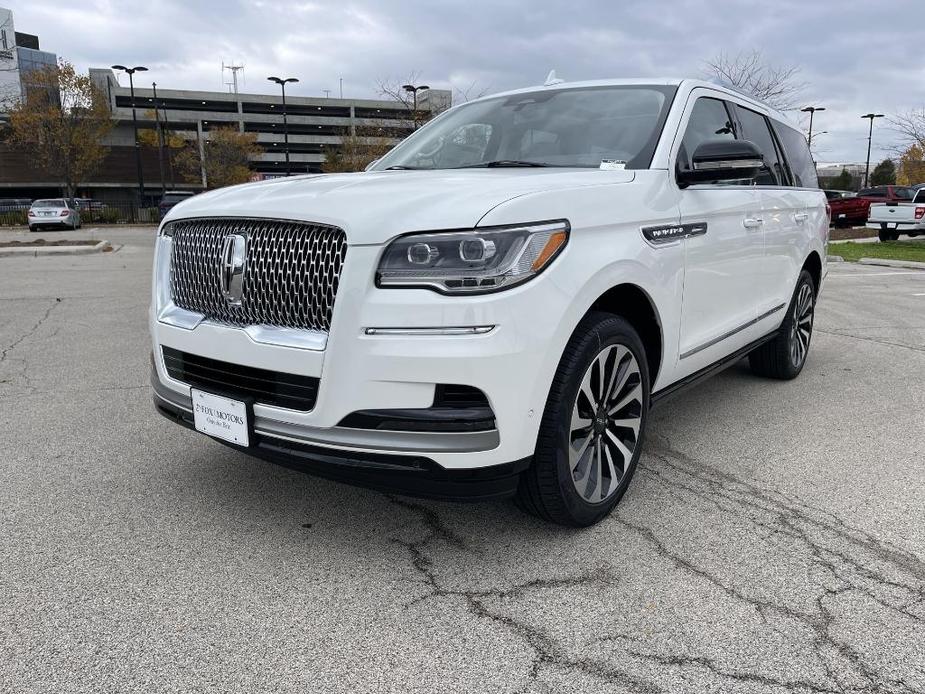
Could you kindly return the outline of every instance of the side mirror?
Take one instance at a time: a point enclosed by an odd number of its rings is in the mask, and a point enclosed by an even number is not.
[[[692,170],[678,172],[678,182],[681,187],[686,187],[692,184],[719,181],[729,181],[755,178],[765,165],[762,153],[754,143],[746,140],[722,140],[703,143],[698,146],[691,158]]]

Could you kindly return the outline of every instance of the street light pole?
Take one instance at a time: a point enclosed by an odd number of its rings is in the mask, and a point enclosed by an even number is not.
[[[867,155],[865,169],[865,173],[864,186],[865,188],[869,186],[869,169],[871,149],[873,122],[875,118],[884,117],[884,114],[869,113],[862,116],[861,117],[870,121],[868,142]]]
[[[413,130],[417,130],[417,100],[418,92],[430,89],[428,85],[420,85],[416,86],[411,84],[404,84],[401,88],[413,95],[412,119],[413,121]]]
[[[288,126],[286,105],[285,92],[285,85],[290,82],[295,83],[299,81],[297,78],[286,78],[284,79],[270,75],[267,79],[280,85],[282,96],[283,118],[285,150],[286,172],[287,177],[291,175],[290,158],[288,136]]]
[[[823,107],[808,106],[799,110],[802,112],[808,112],[810,115],[809,127],[808,140],[808,146],[811,150],[812,145],[813,131],[813,121],[814,113],[818,111],[823,111],[827,109]]]
[[[141,158],[140,145],[138,138],[138,132],[134,90],[133,83],[133,74],[136,72],[143,72],[149,70],[143,66],[137,66],[130,68],[120,65],[113,65],[111,69],[124,71],[129,75],[130,83],[130,90],[132,105],[132,114],[134,141],[135,153],[140,203],[143,207],[145,196],[143,174]]]

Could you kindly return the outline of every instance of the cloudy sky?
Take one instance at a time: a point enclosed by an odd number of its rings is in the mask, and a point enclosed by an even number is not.
[[[550,68],[568,80],[615,77],[702,76],[705,61],[718,53],[760,50],[769,63],[798,66],[806,84],[803,103],[825,106],[828,111],[817,114],[814,131],[829,131],[817,138],[819,161],[864,161],[868,123],[859,116],[871,111],[889,114],[925,106],[925,67],[920,58],[923,0],[894,0],[883,4],[869,0],[567,0],[320,0],[316,2],[257,0],[0,0],[14,12],[16,30],[39,34],[42,46],[84,69],[117,63],[149,66],[149,78],[165,88],[223,89],[221,60],[245,63],[245,92],[274,93],[266,75],[297,76],[301,81],[291,91],[320,97],[326,88],[336,97],[342,77],[345,97],[374,97],[378,79],[402,79],[415,70],[429,86],[491,92],[541,83]],[[874,131],[874,160],[889,154],[897,138],[883,119]]]

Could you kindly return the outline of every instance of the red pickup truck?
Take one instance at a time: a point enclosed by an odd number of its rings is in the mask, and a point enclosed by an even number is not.
[[[869,208],[872,203],[895,202],[911,202],[916,192],[912,187],[886,185],[862,189],[854,197],[829,197],[828,201],[832,212],[832,224],[836,226],[861,226],[866,224],[869,212]]]

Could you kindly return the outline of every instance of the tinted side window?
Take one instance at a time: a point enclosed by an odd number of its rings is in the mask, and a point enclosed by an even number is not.
[[[778,156],[776,146],[767,119],[762,115],[738,105],[737,110],[743,129],[742,137],[752,142],[760,149],[764,157],[765,166],[755,179],[755,185],[770,185],[774,186],[787,185],[787,177],[783,165]]]
[[[906,200],[910,200],[913,198],[914,192],[911,188],[901,187],[897,187],[893,189],[894,195],[897,199]]]
[[[775,122],[774,127],[789,164],[793,180],[793,184],[798,187],[813,188],[818,188],[818,180],[814,163],[806,140],[800,132],[784,124]]]
[[[709,141],[736,139],[735,126],[723,101],[716,99],[704,97],[699,97],[695,103],[689,119],[678,155],[678,168],[683,171],[691,171],[691,165],[690,158],[698,146]]]
[[[865,197],[886,197],[886,191],[883,189],[863,189],[857,195]]]

